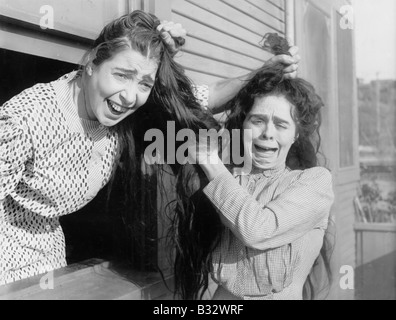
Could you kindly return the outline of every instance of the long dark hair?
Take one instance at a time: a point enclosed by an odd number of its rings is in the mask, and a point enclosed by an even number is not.
[[[208,200],[203,197],[202,188],[207,184],[207,180],[199,166],[175,164],[166,165],[160,164],[148,164],[144,159],[144,154],[149,142],[143,140],[148,129],[159,129],[167,140],[167,121],[174,121],[176,132],[181,129],[188,128],[198,135],[199,129],[219,129],[219,125],[208,111],[203,110],[193,93],[191,80],[185,75],[183,67],[174,61],[174,53],[164,42],[157,28],[160,23],[158,18],[142,11],[135,11],[114,21],[105,27],[99,37],[95,42],[93,50],[87,55],[87,59],[98,65],[110,58],[113,54],[126,47],[130,47],[151,59],[155,59],[159,65],[155,84],[147,103],[133,114],[110,129],[116,131],[119,143],[112,181],[109,185],[109,209],[116,217],[118,226],[115,237],[115,259],[129,263],[135,267],[160,271],[154,263],[136,265],[136,256],[143,257],[146,251],[158,244],[156,222],[167,215],[169,227],[167,236],[174,262],[175,296],[185,299],[198,299],[197,292],[208,287],[208,278],[204,279],[197,266],[209,250],[205,247],[212,246],[213,240],[208,242],[203,230],[213,234],[213,238],[218,236],[217,227],[220,223],[204,228],[205,216],[215,217],[216,213]],[[174,195],[174,199],[160,213],[154,205],[159,200],[150,196],[157,194],[158,189],[160,194]],[[175,184],[165,183],[165,176],[171,176]],[[207,215],[194,214],[202,211]],[[152,205],[152,209],[143,207]],[[163,159],[168,158],[165,152]],[[182,39],[176,39],[182,44]]]

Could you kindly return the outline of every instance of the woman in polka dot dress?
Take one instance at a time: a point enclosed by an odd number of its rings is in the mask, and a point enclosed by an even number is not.
[[[0,286],[9,283],[66,266],[64,235],[58,217],[77,211],[91,201],[113,176],[116,169],[120,169],[129,184],[124,188],[129,192],[133,187],[134,179],[133,174],[137,174],[139,167],[135,165],[140,155],[136,147],[138,138],[143,139],[142,135],[137,136],[133,126],[138,123],[139,112],[144,109],[146,118],[160,106],[163,113],[170,119],[176,120],[180,127],[198,128],[210,128],[216,126],[208,110],[208,91],[211,95],[210,110],[221,104],[243,83],[237,79],[222,82],[210,87],[192,87],[181,66],[172,59],[178,47],[184,43],[184,31],[181,26],[170,23],[161,24],[155,16],[139,11],[135,11],[114,21],[105,27],[96,41],[80,71],[70,73],[51,83],[37,85],[24,91],[0,107]],[[294,77],[299,58],[284,57],[285,72]]]

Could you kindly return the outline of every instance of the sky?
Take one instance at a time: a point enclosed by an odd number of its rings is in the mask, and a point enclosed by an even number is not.
[[[353,0],[353,5],[355,20],[356,49],[357,77],[369,81],[377,79],[377,73],[379,79],[396,79],[396,0]]]

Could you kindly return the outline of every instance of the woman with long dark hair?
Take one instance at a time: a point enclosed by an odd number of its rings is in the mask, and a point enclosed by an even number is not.
[[[129,122],[135,112],[150,101],[157,100],[168,114],[183,123],[205,126],[206,116],[195,99],[191,87],[180,66],[173,61],[174,49],[167,44],[160,29],[160,21],[154,16],[138,10],[112,22],[105,27],[87,55],[81,70],[67,74],[56,81],[46,84],[39,84],[24,91],[7,102],[0,109],[0,285],[29,277],[65,266],[65,240],[58,217],[77,211],[91,201],[102,187],[107,184],[116,170],[124,170],[129,175],[128,186],[133,183],[136,170],[133,130]]]
[[[180,238],[179,258],[176,262],[177,288],[187,299],[201,298],[208,287],[208,273],[219,286],[213,299],[293,299],[312,298],[329,283],[323,276],[327,274],[331,277],[329,258],[330,250],[326,233],[329,223],[329,216],[334,197],[330,172],[319,164],[321,109],[325,106],[311,84],[302,79],[284,79],[281,65],[262,68],[239,92],[227,105],[229,112],[224,128],[231,134],[232,130],[240,130],[239,138],[245,149],[245,168],[249,168],[246,162],[251,162],[251,171],[245,172],[232,161],[228,168],[220,158],[217,150],[198,152],[190,152],[190,156],[198,161],[210,183],[202,190],[206,197],[197,193],[197,208],[189,229],[195,240],[195,244]],[[327,273],[319,273],[322,277],[314,280],[316,266],[324,266]],[[186,232],[184,237],[192,239]]]

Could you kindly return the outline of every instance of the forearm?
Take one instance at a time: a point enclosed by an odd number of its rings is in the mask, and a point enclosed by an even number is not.
[[[311,177],[306,181],[297,181],[293,183],[281,194],[266,203],[259,201],[245,190],[233,177],[230,173],[221,173],[205,187],[204,192],[219,212],[222,221],[246,246],[260,250],[264,250],[278,247],[291,242],[300,237],[310,230],[322,224],[328,214],[333,198],[331,187],[328,177],[319,172]],[[267,198],[262,192],[260,198]]]
[[[235,78],[222,80],[209,85],[209,104],[208,106],[214,114],[225,112],[224,104],[233,98],[240,90],[261,68],[259,66],[256,70],[252,70],[251,72],[239,77]],[[297,75],[298,64],[301,58],[298,54],[298,48],[293,46],[290,50],[290,55],[280,55],[272,57],[272,58],[264,63],[264,66],[267,66],[279,64],[284,66],[283,70],[285,78],[295,78]]]
[[[239,77],[230,79],[221,80],[213,84],[209,85],[209,97],[208,106],[214,115],[226,111],[224,105],[234,97],[242,88],[254,75],[258,71],[256,70],[249,73]]]
[[[284,245],[272,237],[277,236],[277,225],[276,216],[268,210],[265,210],[261,204],[241,186],[230,173],[221,173],[205,187],[204,192],[209,199],[218,210],[222,223],[231,230],[234,235],[247,247],[262,250],[271,248],[275,240],[275,245],[278,246]]]

